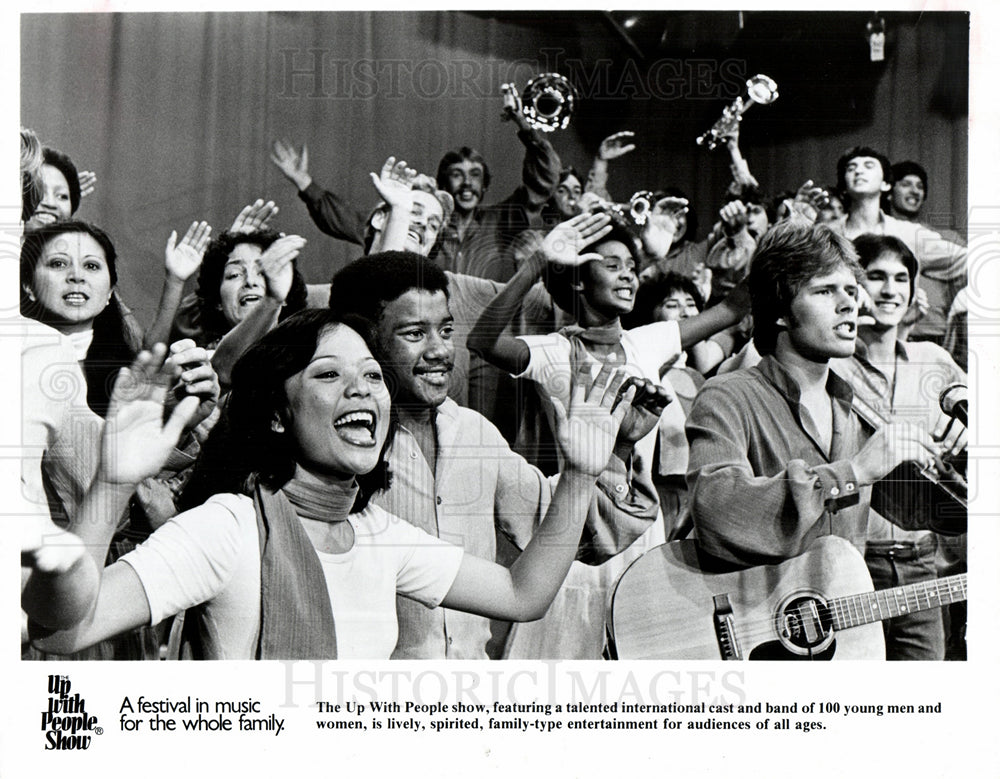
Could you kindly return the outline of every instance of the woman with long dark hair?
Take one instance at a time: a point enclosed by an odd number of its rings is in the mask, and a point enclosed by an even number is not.
[[[382,454],[392,426],[389,391],[365,338],[366,325],[339,320],[331,311],[305,311],[277,326],[245,354],[234,369],[232,394],[224,418],[206,448],[203,473],[191,486],[193,503],[215,491],[207,501],[170,521],[137,550],[103,572],[93,608],[66,576],[34,577],[23,601],[28,614],[43,613],[36,604],[47,603],[46,621],[58,627],[83,618],[81,624],[37,641],[43,648],[66,652],[185,609],[201,658],[286,658],[388,657],[396,641],[395,593],[424,602],[514,621],[538,619],[545,612],[573,560],[596,476],[604,468],[619,426],[635,392],[630,388],[615,407],[623,376],[606,368],[593,383],[581,376],[568,409],[558,409],[558,438],[567,463],[543,524],[511,569],[471,556],[368,503],[374,484],[387,478]],[[164,426],[160,401],[172,369],[160,350],[141,356],[130,378],[149,373],[147,397],[121,398],[120,411],[105,433],[103,461],[81,517],[71,527],[92,551],[96,565],[111,533],[109,516],[135,483],[158,468],[193,405],[185,400]],[[67,608],[61,610],[51,604],[62,596]]]
[[[107,410],[111,387],[118,370],[131,362],[139,348],[141,338],[126,316],[116,291],[118,277],[116,263],[117,255],[111,240],[104,231],[89,223],[69,220],[53,222],[27,232],[22,245],[20,258],[21,312],[23,316],[48,324],[71,340],[86,377],[88,406],[103,417]]]

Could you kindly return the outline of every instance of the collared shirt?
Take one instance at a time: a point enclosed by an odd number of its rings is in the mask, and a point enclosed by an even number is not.
[[[860,486],[850,460],[871,433],[851,408],[852,388],[831,370],[826,386],[833,408],[833,432],[830,450],[826,451],[812,420],[800,401],[800,387],[772,355],[755,367],[708,380],[699,393],[686,423],[690,450],[687,480],[691,496],[691,513],[699,543],[708,553],[728,561],[746,565],[773,563],[801,554],[817,536],[836,535],[846,538],[864,552],[871,488]]]
[[[895,342],[895,375],[891,383],[883,371],[869,360],[867,345],[859,338],[854,357],[831,360],[831,368],[850,383],[857,397],[881,415],[907,421],[928,433],[932,433],[941,415],[937,393],[950,384],[967,382],[966,375],[943,348],[929,342]],[[870,519],[869,540],[899,539],[915,540],[930,534],[927,530],[906,531],[892,524],[873,511]]]
[[[949,281],[966,278],[967,247],[949,240],[932,228],[919,222],[912,222],[898,219],[879,211],[879,226],[873,230],[859,230],[852,227],[846,215],[839,220],[839,224],[845,236],[852,240],[864,233],[872,232],[876,234],[893,236],[901,240],[913,253],[918,261],[921,275],[944,281]]]
[[[438,450],[436,471],[432,471],[413,435],[401,425],[387,457],[393,476],[390,488],[373,496],[375,504],[440,538],[463,547],[467,553],[489,560],[496,560],[496,532],[502,532],[521,548],[528,542],[549,505],[557,477],[549,479],[512,451],[495,427],[481,415],[448,399],[438,408],[435,420]],[[657,506],[649,485],[636,483],[629,485],[623,464],[613,458],[601,476],[590,507],[581,555],[596,562],[629,545],[656,518]],[[448,659],[485,659],[485,646],[490,637],[490,622],[485,618],[442,608],[430,609],[403,598],[397,600],[399,638],[393,658]],[[617,462],[622,467],[616,472],[610,468]],[[632,491],[640,486],[645,492]]]
[[[912,251],[918,262],[920,273],[919,286],[927,293],[929,307],[927,314],[913,327],[912,336],[943,338],[945,334],[948,310],[957,292],[966,285],[967,248],[960,243],[949,239],[925,224],[898,219],[880,211],[878,228],[869,232],[897,237]],[[849,227],[846,214],[839,223],[846,237],[853,240],[863,232]]]

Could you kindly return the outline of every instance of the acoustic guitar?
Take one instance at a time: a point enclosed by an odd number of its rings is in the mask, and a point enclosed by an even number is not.
[[[844,538],[829,536],[818,539],[805,554],[779,564],[721,573],[706,573],[694,540],[672,542],[651,549],[627,568],[616,585],[608,620],[609,640],[613,655],[620,659],[778,660],[885,659],[882,620],[966,600],[967,594],[966,573],[875,592],[863,556]]]

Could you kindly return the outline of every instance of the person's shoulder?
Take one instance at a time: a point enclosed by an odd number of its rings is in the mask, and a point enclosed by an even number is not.
[[[256,515],[253,504],[253,499],[247,495],[234,493],[219,493],[209,497],[204,504],[191,511],[226,512],[241,521],[249,519],[255,519]]]
[[[486,417],[473,409],[460,405],[451,398],[447,398],[438,409],[438,413],[446,416],[451,424],[457,425],[466,434],[479,430],[479,440],[490,437],[506,441],[493,423]]]
[[[912,362],[954,365],[957,371],[959,369],[952,356],[945,348],[931,341],[907,341],[904,346],[908,359]]]
[[[625,330],[623,333],[623,338],[640,339],[658,338],[669,337],[680,337],[679,323],[676,321],[658,321]]]
[[[699,396],[706,394],[735,397],[752,395],[759,393],[761,387],[768,384],[767,380],[757,366],[751,366],[711,377],[707,380],[699,392]]]

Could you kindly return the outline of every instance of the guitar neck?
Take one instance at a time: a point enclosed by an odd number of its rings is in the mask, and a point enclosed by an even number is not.
[[[845,629],[967,600],[967,574],[963,574],[894,588],[831,599],[828,605],[833,617],[833,628]]]

